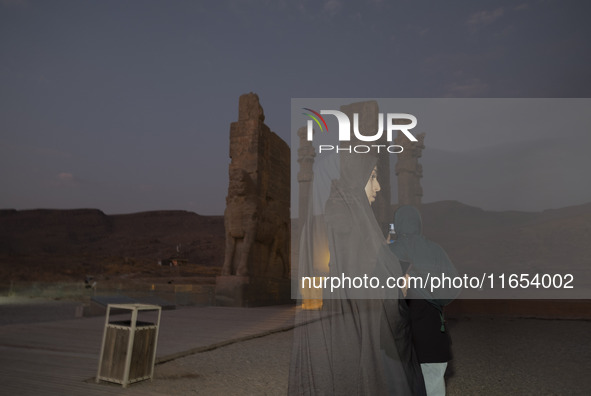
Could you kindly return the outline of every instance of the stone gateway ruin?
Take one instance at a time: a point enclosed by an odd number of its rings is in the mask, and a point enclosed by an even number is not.
[[[225,256],[221,275],[216,278],[215,300],[217,305],[228,306],[255,306],[287,303],[291,301],[291,267],[290,258],[297,261],[297,251],[292,258],[290,252],[291,229],[290,214],[290,147],[264,123],[265,117],[257,95],[249,92],[239,98],[238,121],[232,123],[230,129],[230,148],[229,183],[224,216],[225,232]],[[398,185],[398,204],[420,205],[422,196],[421,184],[422,168],[418,161],[424,148],[424,134],[419,135],[419,143],[411,144],[399,133],[396,143],[404,147],[404,152],[398,155],[395,169]],[[305,128],[298,130],[300,145],[298,152],[300,197],[299,208],[300,220],[307,210],[306,200],[313,177],[313,166],[316,153],[312,144],[305,139]],[[378,157],[382,190],[372,208],[384,231],[393,214],[390,196],[390,155],[382,152]],[[377,102],[367,101],[342,106],[340,110],[352,117],[352,113],[360,113],[361,130],[376,130],[379,110]],[[298,234],[293,242],[298,246]]]
[[[253,93],[240,96],[238,121],[231,124],[230,133],[230,148],[229,183],[224,218],[226,239],[225,250],[225,257],[221,275],[216,280],[216,304],[228,306],[254,306],[290,302],[290,147],[264,123],[265,116],[257,95]]]

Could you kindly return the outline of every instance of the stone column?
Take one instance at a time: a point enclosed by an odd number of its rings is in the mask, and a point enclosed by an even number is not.
[[[313,179],[313,167],[316,154],[315,149],[311,142],[307,140],[307,127],[302,127],[297,132],[299,137],[298,160],[300,167],[298,174],[299,191],[298,198],[299,223],[298,228],[300,230],[307,215],[309,207],[310,190]]]
[[[425,147],[424,143],[425,133],[421,133],[417,137],[418,142],[411,142],[403,133],[399,131],[394,143],[403,147],[403,152],[398,155],[398,160],[396,164],[395,170],[398,180],[398,205],[412,205],[419,207],[421,204],[423,192],[420,182],[422,175],[422,167],[418,160],[422,155],[422,151]]]
[[[221,275],[216,280],[216,301],[217,305],[240,306],[252,306],[285,303],[290,301],[290,170],[290,147],[264,124],[264,112],[255,93],[240,96],[238,121],[231,124],[230,133],[230,151],[229,182],[224,219],[226,235],[225,257]]]

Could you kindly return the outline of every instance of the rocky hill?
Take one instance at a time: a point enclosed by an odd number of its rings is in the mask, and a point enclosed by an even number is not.
[[[0,210],[0,278],[4,280],[25,281],[35,281],[80,280],[87,276],[112,276],[135,274],[145,276],[157,276],[164,271],[157,262],[172,257],[179,257],[187,260],[187,268],[220,267],[223,259],[224,233],[223,216],[204,216],[184,211],[159,211],[120,215],[106,215],[97,209],[79,209],[75,210]]]
[[[217,273],[223,262],[224,246],[224,225],[222,216],[201,216],[192,212],[180,211],[161,211],[119,215],[107,215],[96,209],[73,210],[0,210],[0,277],[2,281],[35,281],[82,280],[86,275],[109,277],[147,277],[172,276],[164,267],[158,266],[158,261],[177,255],[188,261],[176,274],[197,275],[205,272],[211,275]],[[526,272],[532,269],[558,272],[574,268],[589,268],[591,251],[591,203],[543,212],[487,211],[454,201],[442,201],[423,205],[422,210],[425,234],[443,246],[459,269],[468,272],[499,271]]]
[[[479,271],[501,267],[514,269],[520,271],[532,266],[557,271],[563,268],[578,268],[589,267],[591,251],[591,203],[559,209],[540,212],[528,212],[506,211],[500,212],[486,211],[454,201],[444,201],[424,205],[422,211],[425,234],[445,247],[456,264],[464,269],[473,268]]]

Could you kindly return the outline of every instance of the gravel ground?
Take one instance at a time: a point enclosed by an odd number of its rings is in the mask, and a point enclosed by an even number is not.
[[[454,359],[452,365],[452,375],[447,382],[449,395],[589,395],[591,388],[591,321],[547,320],[499,318],[465,318],[451,324],[451,333],[453,341]]]
[[[588,395],[591,391],[591,321],[575,320],[549,320],[491,317],[469,317],[448,321],[453,343],[454,358],[448,371],[447,390],[449,395]],[[284,331],[181,358],[156,366],[154,382],[146,381],[131,385],[125,392],[130,395],[286,395],[293,331]],[[38,299],[10,298],[10,306],[6,297],[0,297],[0,324],[36,322],[74,318],[78,301],[45,301]],[[112,383],[103,386],[118,386]]]
[[[447,386],[448,395],[588,395],[591,388],[591,321],[544,320],[530,319],[484,318],[467,318],[451,321],[449,326],[453,338],[454,360],[451,366]],[[193,355],[156,366],[155,381],[135,384],[133,391],[166,395],[286,395],[293,331],[287,331],[231,345],[211,351]]]
[[[234,344],[211,351],[193,355],[156,366],[155,373],[155,378],[153,382],[137,383],[137,387],[145,387],[145,389],[166,395],[286,395],[293,331],[287,331],[273,334],[259,338]]]

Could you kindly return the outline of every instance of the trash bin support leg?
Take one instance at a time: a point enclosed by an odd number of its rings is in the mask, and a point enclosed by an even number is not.
[[[109,319],[110,309],[107,309],[106,314],[105,322],[105,326],[103,332],[101,351],[100,355],[99,362],[96,379],[96,383],[100,383],[100,378],[102,363],[103,362],[105,345],[107,333],[106,329],[109,322]]]
[[[131,362],[135,335],[138,312],[137,310],[133,310],[132,313],[130,331],[128,342],[127,352],[125,366],[124,371],[123,384],[122,384],[125,389],[129,383],[129,378]]]

